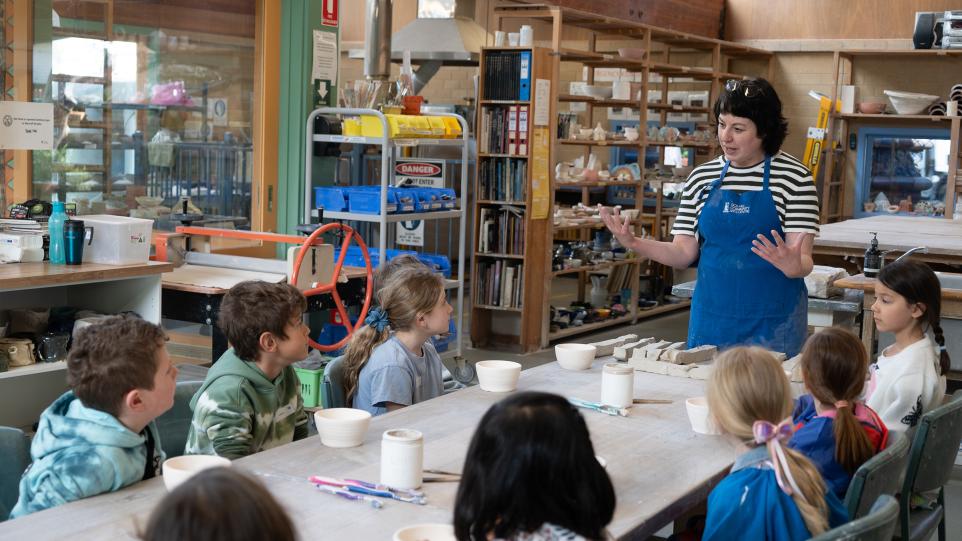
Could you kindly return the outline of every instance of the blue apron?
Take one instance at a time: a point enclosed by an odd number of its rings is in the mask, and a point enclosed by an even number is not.
[[[721,349],[739,345],[759,345],[791,357],[798,354],[807,335],[807,291],[802,278],[788,278],[778,269],[751,251],[752,242],[759,233],[769,237],[771,230],[776,230],[784,238],[780,220],[769,186],[771,157],[766,157],[762,191],[721,190],[721,186],[730,164],[726,161],[719,178],[713,183],[698,219],[699,233],[703,239],[697,273],[697,283],[692,305],[688,338],[688,347],[711,344]]]

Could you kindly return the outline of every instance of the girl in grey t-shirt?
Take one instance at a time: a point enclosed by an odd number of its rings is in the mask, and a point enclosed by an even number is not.
[[[443,277],[427,268],[410,267],[399,270],[376,293],[379,306],[370,310],[362,326],[355,331],[347,348],[344,361],[344,383],[346,400],[355,408],[363,409],[377,415],[441,395],[443,391],[441,359],[430,341],[431,336],[447,332],[452,308],[446,299]]]

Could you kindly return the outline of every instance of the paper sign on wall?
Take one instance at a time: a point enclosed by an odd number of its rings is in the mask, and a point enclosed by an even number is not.
[[[338,59],[338,53],[337,34],[331,31],[317,30],[313,30],[313,47],[312,80],[322,80],[337,81]]]
[[[445,160],[441,159],[397,159],[395,167],[395,185],[400,186],[430,187],[445,188]]]
[[[208,102],[208,110],[207,115],[214,126],[228,126],[228,100],[225,98],[217,98],[211,97]]]
[[[54,111],[52,103],[43,103],[8,101],[0,101],[0,149],[9,150],[49,150],[53,148],[53,123]]]
[[[414,220],[412,221],[406,221],[398,222],[396,229],[396,243],[401,245],[424,247],[424,220]]]
[[[548,126],[550,122],[550,80],[544,79],[537,79],[535,86],[535,99],[534,126]]]
[[[533,131],[532,168],[532,219],[544,219],[549,216],[550,202],[549,159],[550,153],[548,128],[538,127]]]

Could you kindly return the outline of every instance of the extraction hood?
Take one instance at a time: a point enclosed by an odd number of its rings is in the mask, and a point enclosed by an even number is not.
[[[447,3],[454,7],[448,18],[417,18],[391,36],[391,49],[390,60],[400,63],[404,50],[410,51],[412,62],[423,65],[434,63],[445,65],[476,66],[479,62],[480,49],[487,42],[488,34],[484,28],[475,22],[475,0],[456,0]],[[354,49],[349,51],[349,58],[361,59],[371,57],[370,44],[384,39],[385,36],[374,35],[368,30],[365,49]],[[383,8],[375,17],[385,15]],[[376,23],[367,27],[379,28]],[[423,10],[419,5],[419,16]]]

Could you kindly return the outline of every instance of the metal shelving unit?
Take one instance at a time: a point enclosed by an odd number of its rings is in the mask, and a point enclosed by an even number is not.
[[[319,215],[313,204],[312,166],[313,144],[318,142],[355,144],[379,146],[381,154],[380,162],[380,214],[324,211],[322,219],[327,220],[368,223],[377,225],[377,248],[380,263],[386,261],[388,224],[416,220],[458,219],[459,223],[457,275],[453,278],[445,281],[445,289],[456,290],[455,321],[456,330],[455,347],[443,353],[442,357],[454,356],[458,361],[459,371],[464,369],[462,354],[466,232],[467,210],[465,202],[468,191],[468,179],[469,129],[466,120],[458,114],[428,113],[424,115],[455,118],[461,126],[461,137],[456,139],[418,138],[391,138],[386,118],[381,112],[373,109],[334,108],[328,107],[313,110],[307,118],[307,129],[305,179],[305,223]],[[461,146],[460,197],[456,202],[456,209],[416,213],[387,213],[388,187],[394,186],[395,164],[401,148],[414,148],[431,146]],[[327,134],[314,135],[314,122],[319,115],[354,116],[373,116],[378,118],[382,128],[382,137],[351,136]]]

